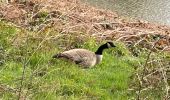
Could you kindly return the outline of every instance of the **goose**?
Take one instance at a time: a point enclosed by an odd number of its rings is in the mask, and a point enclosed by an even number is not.
[[[70,60],[76,64],[80,65],[85,68],[89,68],[95,66],[93,65],[99,64],[102,60],[102,54],[105,48],[106,49],[113,47],[116,47],[113,42],[106,42],[106,43],[102,45],[98,48],[96,52],[93,52],[86,49],[82,49],[78,48],[79,49],[73,49],[59,53],[54,55],[53,58],[63,58],[69,60]]]

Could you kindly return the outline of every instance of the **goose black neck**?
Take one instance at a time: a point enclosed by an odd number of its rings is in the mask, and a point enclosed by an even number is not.
[[[95,53],[95,54],[100,55],[102,55],[103,50],[108,48],[107,44],[104,44],[100,46]]]

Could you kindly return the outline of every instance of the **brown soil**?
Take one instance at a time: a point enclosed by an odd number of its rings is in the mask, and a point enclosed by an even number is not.
[[[18,0],[13,0],[12,2],[8,3],[9,4],[5,3],[0,4],[0,15],[1,19],[4,19],[12,22],[19,26],[21,26],[30,30],[34,30],[38,31],[44,28],[45,27],[51,27],[55,28],[58,32],[65,33],[71,33],[75,32],[82,33],[86,33],[93,36],[99,38],[97,39],[113,40],[113,39],[118,41],[120,40],[125,42],[129,45],[138,45],[151,49],[153,45],[156,41],[156,45],[157,49],[170,51],[169,45],[170,43],[169,35],[170,31],[170,27],[162,25],[145,22],[139,20],[131,21],[126,20],[128,19],[123,19],[118,16],[115,12],[107,11],[109,10],[98,9],[96,8],[83,3],[78,0],[30,0],[26,2],[18,2]]]

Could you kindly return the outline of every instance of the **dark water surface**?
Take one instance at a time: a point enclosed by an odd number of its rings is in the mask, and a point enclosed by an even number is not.
[[[80,0],[94,6],[97,6],[99,8],[110,9],[108,10],[116,11],[118,14],[123,16],[132,18],[145,20],[150,22],[154,22],[162,24],[170,25],[170,0]]]

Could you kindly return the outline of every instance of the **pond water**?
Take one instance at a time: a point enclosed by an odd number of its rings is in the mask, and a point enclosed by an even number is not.
[[[162,24],[170,25],[170,0],[80,0],[94,6],[97,6],[99,8],[110,9],[108,10],[116,11],[118,14],[123,16],[132,18],[145,20],[150,22],[154,22]]]

